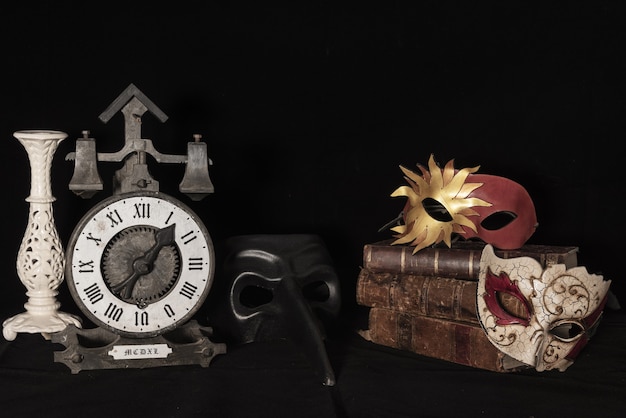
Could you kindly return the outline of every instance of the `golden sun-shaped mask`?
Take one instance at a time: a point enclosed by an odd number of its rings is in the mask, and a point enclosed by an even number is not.
[[[452,233],[465,234],[462,225],[476,231],[476,225],[467,217],[480,215],[472,208],[476,206],[493,206],[480,198],[468,197],[475,189],[481,187],[484,183],[465,183],[469,175],[476,172],[480,166],[456,170],[453,165],[454,160],[450,160],[443,169],[438,166],[431,153],[428,164],[428,169],[417,163],[422,175],[400,166],[409,185],[397,188],[390,196],[394,197],[403,196],[408,199],[404,209],[404,224],[390,229],[398,234],[393,237],[397,238],[392,244],[409,244],[415,247],[413,254],[424,248],[442,241],[450,248]]]

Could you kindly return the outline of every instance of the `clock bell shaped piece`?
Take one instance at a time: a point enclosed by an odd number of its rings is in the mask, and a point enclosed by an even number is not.
[[[113,153],[97,153],[95,140],[89,137],[89,131],[83,131],[83,138],[76,139],[76,150],[67,154],[66,160],[75,161],[74,173],[69,185],[70,190],[85,199],[90,198],[103,188],[97,166],[97,162],[124,162],[124,166],[115,173],[113,184],[115,194],[133,191],[159,191],[159,183],[149,172],[146,158],[149,154],[158,163],[186,164],[185,174],[178,189],[193,200],[201,200],[215,191],[207,169],[213,163],[208,156],[206,144],[199,140],[203,137],[199,134],[193,134],[193,141],[187,143],[187,155],[161,154],[154,146],[151,139],[142,138],[141,134],[142,116],[149,110],[160,122],[167,122],[168,116],[147,97],[132,82],[109,106],[98,118],[106,124],[117,112],[123,113],[125,122],[125,142],[123,148]]]
[[[125,117],[125,145],[115,153],[97,153],[94,139],[86,132],[77,140],[76,151],[68,154],[66,159],[75,161],[75,170],[69,188],[82,198],[90,198],[103,187],[97,169],[98,162],[118,162],[123,164],[113,177],[113,195],[100,201],[84,215],[75,228],[68,243],[66,273],[69,290],[79,308],[96,326],[94,330],[82,331],[70,326],[52,339],[66,346],[66,351],[55,353],[55,361],[63,362],[75,372],[92,368],[137,368],[187,364],[207,366],[215,355],[225,353],[225,344],[214,344],[210,339],[212,328],[200,326],[192,319],[204,302],[212,286],[215,268],[215,253],[210,235],[199,216],[187,205],[159,190],[159,183],[148,170],[148,155],[159,163],[179,163],[187,165],[179,190],[197,201],[214,191],[208,172],[209,161],[205,144],[199,142],[200,135],[194,135],[194,141],[188,144],[188,155],[162,154],[156,150],[151,140],[141,137],[141,117],[148,110],[164,123],[168,117],[132,83],[99,117],[106,124],[119,110]]]
[[[477,295],[477,308],[479,320],[490,342],[502,352],[523,363],[533,367],[538,371],[551,370],[565,371],[573,362],[594,333],[600,321],[607,299],[611,282],[599,275],[591,274],[582,266],[566,269],[564,264],[552,264],[544,270],[539,262],[529,257],[503,259],[495,255],[492,245],[487,244],[482,252]],[[520,309],[508,309],[511,301],[516,301]],[[507,297],[509,304],[502,303]]]
[[[477,238],[498,248],[506,250],[520,248],[531,237],[538,225],[534,204],[527,191],[519,184],[507,178],[490,175],[475,174],[479,167],[455,169],[451,159],[443,169],[439,167],[431,154],[427,168],[418,164],[421,175],[405,168],[401,168],[409,185],[399,187],[392,193],[392,197],[406,197],[407,200],[399,220],[401,224],[393,227],[396,240],[391,244],[407,244],[415,246],[414,253],[431,245],[443,242],[450,248],[453,235],[466,239]]]
[[[228,343],[239,344],[280,339],[290,339],[305,353],[324,384],[330,386],[335,385],[335,376],[326,352],[324,341],[326,329],[337,317],[340,307],[340,289],[339,282],[330,257],[320,236],[307,234],[274,235],[247,235],[232,237],[225,242],[223,269],[219,282],[211,297],[216,299],[209,312],[215,324],[215,331]]]

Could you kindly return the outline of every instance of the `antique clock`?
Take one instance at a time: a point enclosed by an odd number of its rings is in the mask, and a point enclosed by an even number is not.
[[[214,253],[210,236],[201,222],[189,208],[176,199],[158,192],[131,192],[108,198],[89,211],[77,226],[69,242],[67,256],[67,273],[70,292],[81,309],[93,322],[116,333],[130,337],[154,336],[166,332],[187,321],[197,310],[210,289],[214,266]]]
[[[53,340],[66,346],[65,351],[55,353],[55,361],[63,362],[75,372],[85,369],[143,367],[186,364],[208,365],[214,356],[225,352],[225,345],[210,342],[211,328],[201,326],[192,319],[204,302],[211,288],[215,269],[214,247],[209,233],[200,218],[187,204],[159,190],[159,182],[148,172],[148,154],[158,163],[186,163],[185,175],[178,188],[193,200],[200,200],[214,191],[208,172],[209,160],[205,143],[200,142],[200,135],[194,135],[194,141],[188,143],[187,155],[160,154],[150,140],[141,138],[141,116],[148,110],[163,122],[168,117],[132,83],[99,117],[105,123],[119,110],[125,116],[125,146],[117,153],[97,153],[94,140],[86,130],[76,144],[76,151],[66,156],[76,164],[69,188],[82,198],[89,198],[104,188],[97,170],[97,162],[124,162],[123,167],[114,173],[113,193],[90,209],[76,225],[67,245],[66,279],[71,295],[80,309],[97,327],[86,331],[72,325],[53,336]]]

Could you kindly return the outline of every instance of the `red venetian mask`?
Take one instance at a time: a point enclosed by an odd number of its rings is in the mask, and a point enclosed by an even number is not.
[[[395,244],[408,244],[416,246],[414,253],[425,247],[443,241],[450,247],[452,234],[457,234],[465,239],[478,238],[500,249],[516,249],[522,247],[534,232],[538,224],[534,205],[528,193],[520,184],[503,177],[488,175],[474,174],[479,167],[458,170],[453,168],[453,160],[449,161],[443,169],[438,166],[431,154],[428,169],[418,164],[421,175],[401,167],[409,186],[401,186],[392,193],[391,197],[404,196],[408,199],[403,212],[404,224],[394,227],[392,231],[397,232]]]

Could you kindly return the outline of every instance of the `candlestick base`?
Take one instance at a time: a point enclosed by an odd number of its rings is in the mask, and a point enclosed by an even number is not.
[[[51,340],[50,333],[59,332],[63,330],[69,325],[81,326],[81,320],[77,317],[67,313],[57,311],[44,314],[34,314],[31,312],[24,312],[7,319],[3,323],[3,335],[6,340],[11,341],[15,339],[18,333],[41,333],[46,340]]]

